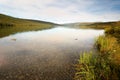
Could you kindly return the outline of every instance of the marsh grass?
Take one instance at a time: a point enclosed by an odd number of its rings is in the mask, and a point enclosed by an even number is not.
[[[107,36],[99,36],[97,39],[95,44],[97,48],[102,54],[106,54],[115,52],[116,50],[116,46],[118,46],[117,43],[117,39],[113,37],[109,36],[105,37]]]
[[[113,60],[113,57],[117,55],[118,56],[120,57],[119,54],[120,56],[120,47],[119,43],[118,43],[116,38],[111,36],[99,36],[96,42],[96,46],[98,50],[99,50],[101,54],[100,55],[104,57],[106,57],[112,60]]]
[[[120,46],[116,38],[117,37],[110,36],[111,35],[107,36],[99,36],[97,40],[96,41],[95,45],[97,48],[99,52],[99,54],[98,52],[96,56],[95,53],[90,52],[81,54],[80,57],[79,61],[78,59],[78,64],[75,65],[76,69],[76,73],[74,79],[77,80],[120,80]]]
[[[82,53],[84,54],[80,55],[80,59],[78,60],[78,64],[74,66],[76,66],[76,71],[77,71],[74,78],[76,80],[95,80],[94,77],[95,79],[94,70],[96,62],[96,59],[91,59],[93,58],[92,53]]]
[[[109,76],[111,72],[110,67],[106,61],[107,60],[102,59],[101,56],[96,56],[91,52],[89,53],[84,53],[81,55],[80,56],[80,60],[79,58],[78,64],[75,65],[76,69],[76,73],[74,79],[77,80],[109,80]]]
[[[114,80],[119,80],[120,78],[120,45],[116,37],[109,35],[105,35],[107,36],[99,36],[96,42],[96,46],[100,52],[99,56],[101,56],[101,60],[102,59],[106,60],[106,62],[110,67],[111,72],[109,77]]]

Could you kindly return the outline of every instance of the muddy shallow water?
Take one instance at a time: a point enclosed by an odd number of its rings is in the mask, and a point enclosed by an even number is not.
[[[72,80],[74,76],[74,65],[79,57],[80,52],[93,50],[93,47],[95,39],[98,36],[104,34],[104,31],[102,30],[82,29],[78,29],[61,27],[57,27],[55,28],[49,29],[47,30],[33,31],[18,33],[6,37],[0,38],[0,80]]]

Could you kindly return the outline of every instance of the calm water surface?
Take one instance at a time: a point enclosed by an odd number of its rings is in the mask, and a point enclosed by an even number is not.
[[[74,76],[74,65],[79,57],[80,52],[94,50],[93,47],[95,39],[98,36],[104,34],[104,31],[102,30],[82,29],[78,29],[61,27],[52,28],[52,29],[37,31],[33,31],[20,33],[16,33],[16,34],[1,38],[0,39],[0,80],[72,80]]]

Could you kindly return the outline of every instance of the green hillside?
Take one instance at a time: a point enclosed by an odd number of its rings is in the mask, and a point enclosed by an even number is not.
[[[29,31],[38,30],[51,28],[55,26],[56,25],[58,25],[53,23],[41,21],[35,20],[24,19],[16,18],[9,16],[1,14],[0,15],[0,37],[9,36],[7,35],[13,34],[19,32]]]
[[[16,18],[9,16],[1,14],[0,15],[0,24],[1,28],[3,26],[39,26],[41,27],[46,26],[50,26],[55,24],[53,23],[47,22],[35,20],[23,19]]]

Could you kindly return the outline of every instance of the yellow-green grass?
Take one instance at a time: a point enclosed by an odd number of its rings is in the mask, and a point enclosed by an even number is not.
[[[93,58],[93,57],[92,53],[84,53],[80,55],[80,59],[78,60],[78,64],[75,65],[76,72],[75,75],[74,79],[77,80],[95,80],[95,75],[94,70],[96,62],[96,58]]]
[[[116,46],[118,46],[117,43],[118,45],[117,40],[115,37],[109,36],[99,36],[96,42],[96,45],[99,51],[104,54],[104,53],[108,52],[106,53],[112,53],[116,51]]]
[[[111,36],[105,36],[107,37],[103,36],[99,36],[99,37],[96,42],[96,45],[101,54],[101,55],[106,56],[104,55],[109,55],[109,56],[113,63],[114,61],[116,64],[116,61],[119,66],[120,64],[120,44],[118,43],[116,38]]]
[[[78,64],[75,65],[76,72],[75,75],[74,79],[77,80],[109,80],[112,78],[110,76],[112,75],[112,71],[108,61],[100,56],[99,54],[99,56],[95,56],[94,54],[90,52],[91,53],[84,53],[80,55],[80,60],[79,58]],[[113,78],[116,79],[118,79],[118,77]]]
[[[87,52],[89,53],[84,53],[80,55],[80,59],[78,60],[78,64],[75,65],[76,72],[74,78],[74,80],[119,80],[120,78],[120,71],[119,73],[120,69],[120,65],[116,64],[113,64],[112,60],[108,57],[110,57],[110,55],[103,55],[107,57],[104,57],[102,56],[100,52],[100,54],[96,56],[97,55],[93,55],[96,53]]]
[[[114,74],[110,75],[114,77],[112,78],[119,78],[120,80],[120,75],[119,77],[120,73],[120,43],[116,40],[119,39],[115,37],[110,35],[105,35],[107,36],[101,36],[97,39],[96,44],[97,47],[100,52],[100,57],[101,55],[103,60],[104,58],[108,63],[109,61],[109,64],[111,68],[112,72],[110,72]]]

